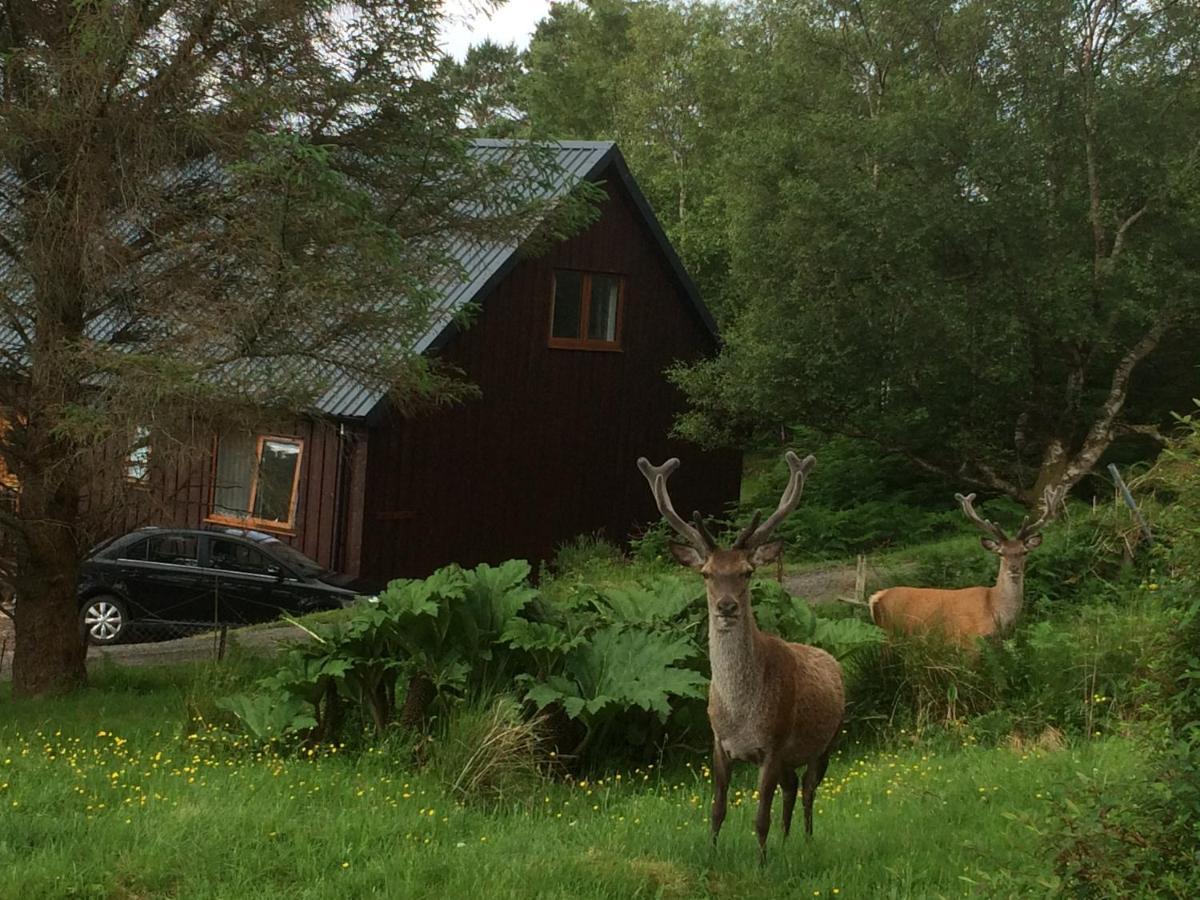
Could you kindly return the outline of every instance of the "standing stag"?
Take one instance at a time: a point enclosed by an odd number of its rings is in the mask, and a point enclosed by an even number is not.
[[[1065,487],[1045,489],[1039,518],[1031,523],[1028,516],[1011,540],[998,525],[980,517],[973,507],[975,495],[955,495],[968,519],[985,533],[981,545],[1001,558],[995,586],[979,586],[954,590],[929,588],[895,587],[877,592],[869,598],[870,611],[875,624],[889,631],[911,634],[923,634],[938,631],[949,641],[964,647],[972,646],[976,638],[1005,632],[1015,621],[1022,609],[1024,572],[1027,554],[1042,543],[1041,529],[1056,516],[1065,494]]]
[[[831,655],[814,647],[787,642],[757,628],[750,601],[750,577],[757,567],[778,559],[782,542],[766,542],[773,530],[798,504],[806,475],[816,461],[811,455],[802,461],[788,450],[789,481],[776,511],[760,526],[758,513],[728,550],[719,549],[698,511],[693,514],[694,528],[675,512],[665,483],[680,463],[675,457],[657,468],[641,457],[637,464],[649,483],[659,511],[687,544],[670,544],[675,560],[702,573],[706,584],[711,675],[708,714],[714,737],[713,772],[715,790],[711,823],[714,846],[726,814],[728,788],[733,760],[744,760],[760,766],[756,825],[761,862],[765,862],[772,802],[776,788],[782,786],[784,835],[788,835],[800,781],[795,770],[804,765],[803,800],[806,833],[811,835],[814,796],[827,768],[832,744],[842,722],[845,708],[841,667]]]

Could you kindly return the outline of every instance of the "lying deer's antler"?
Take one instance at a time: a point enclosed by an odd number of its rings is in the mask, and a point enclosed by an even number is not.
[[[1017,539],[1025,539],[1038,531],[1056,517],[1062,506],[1066,491],[1066,484],[1055,487],[1048,486],[1044,491],[1041,505],[1040,514],[1036,521],[1030,523],[1028,515],[1024,520],[1016,535]]]
[[[955,498],[960,504],[965,515],[980,529],[1000,541],[1006,541],[1007,537],[1005,533],[998,525],[981,517],[975,510],[973,504],[976,497],[975,492],[965,496],[956,493]]]

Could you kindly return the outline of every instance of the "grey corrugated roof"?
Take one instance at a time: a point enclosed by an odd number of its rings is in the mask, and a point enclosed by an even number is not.
[[[482,298],[514,261],[518,248],[517,243],[482,242],[463,238],[455,241],[446,249],[456,266],[445,273],[435,285],[441,298],[435,305],[434,318],[430,327],[412,349],[423,354],[434,346],[452,324],[456,315],[469,304]],[[582,181],[595,177],[607,164],[615,149],[615,143],[607,141],[565,141],[555,143],[558,178],[541,193],[544,199],[564,196]],[[337,417],[357,418],[367,416],[385,395],[386,391],[361,385],[351,375],[338,376],[318,404],[322,411]],[[512,141],[479,139],[473,142],[471,152],[484,162],[501,162],[514,146]]]
[[[609,169],[625,187],[702,321],[716,340],[715,325],[678,257],[629,171],[615,144],[610,141],[562,141],[549,144],[555,151],[558,173],[553,183],[545,185],[539,192],[542,200],[565,196],[582,181],[593,180]],[[462,237],[445,249],[454,263],[434,285],[440,295],[430,327],[416,342],[413,350],[424,353],[437,346],[451,334],[456,315],[471,303],[481,300],[508,271],[517,259],[518,243],[483,242]],[[386,388],[364,385],[351,374],[343,372],[325,373],[322,377],[329,380],[329,386],[316,405],[320,412],[342,418],[361,418],[369,415],[386,395]],[[480,139],[472,143],[471,152],[483,162],[501,162],[514,148],[513,141]],[[4,275],[5,258],[0,255],[0,281]],[[103,323],[97,323],[91,330],[110,328]],[[103,339],[104,335],[97,333],[91,337]]]

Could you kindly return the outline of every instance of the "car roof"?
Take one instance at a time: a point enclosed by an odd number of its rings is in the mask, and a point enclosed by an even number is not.
[[[197,528],[154,526],[144,526],[133,531],[124,536],[121,540],[148,536],[158,533],[203,536],[221,535],[244,538],[259,543],[282,543],[278,538],[271,534],[259,531],[231,526],[216,525],[205,528]]]

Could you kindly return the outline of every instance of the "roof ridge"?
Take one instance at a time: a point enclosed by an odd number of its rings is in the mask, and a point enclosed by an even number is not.
[[[480,138],[472,138],[469,143],[474,146],[485,147],[505,147],[528,146],[556,147],[567,150],[580,149],[608,149],[617,145],[615,140],[545,139]]]

